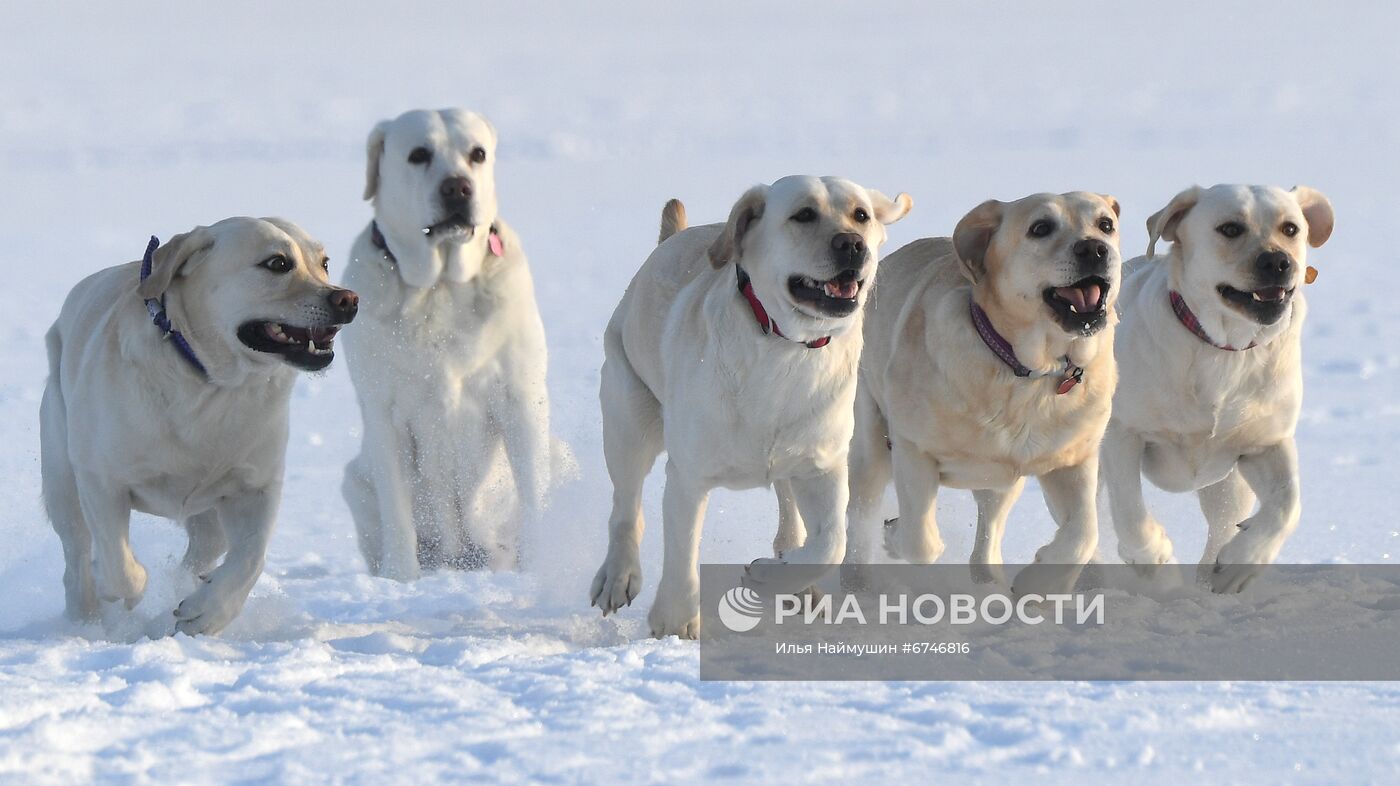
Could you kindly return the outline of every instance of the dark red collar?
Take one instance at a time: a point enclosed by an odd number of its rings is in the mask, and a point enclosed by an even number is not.
[[[782,338],[794,341],[783,334],[776,322],[772,320],[755,294],[750,278],[744,270],[736,264],[738,290],[747,301],[762,331],[766,335],[770,333]],[[810,341],[800,342],[809,348],[820,348],[826,346],[831,340],[830,335]]]
[[[371,221],[370,238],[373,245],[382,252],[387,260],[391,263],[397,263],[396,257],[388,247],[385,237],[377,225],[377,221]],[[491,254],[500,257],[504,255],[504,244],[494,223],[490,228],[490,233],[488,237],[488,248]]]
[[[1240,349],[1227,344],[1220,344],[1213,340],[1204,330],[1201,326],[1198,319],[1188,306],[1182,296],[1176,290],[1169,290],[1169,296],[1172,308],[1179,321],[1198,338],[1205,343],[1222,350],[1229,351],[1240,351]],[[1248,346],[1243,348],[1247,350],[1256,346],[1257,342],[1251,342]]]
[[[1067,355],[1063,358],[1064,366],[1063,371],[1036,372],[1022,364],[1017,357],[1010,343],[995,329],[986,313],[974,300],[970,300],[972,321],[976,331],[991,351],[1019,377],[1032,377],[1058,376],[1057,395],[1066,394],[1083,380],[1084,369],[1074,364]]]

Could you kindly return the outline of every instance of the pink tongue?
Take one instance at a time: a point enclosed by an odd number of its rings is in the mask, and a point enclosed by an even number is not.
[[[1074,305],[1079,312],[1086,312],[1096,309],[1099,303],[1101,295],[1101,290],[1098,284],[1091,284],[1082,288],[1074,287],[1063,287],[1055,289],[1055,294]]]
[[[834,298],[852,299],[857,296],[859,289],[859,284],[854,281],[841,283],[829,281],[824,284],[824,290],[827,295]]]
[[[1285,288],[1279,287],[1261,289],[1256,292],[1261,299],[1268,300],[1282,300],[1286,293]]]

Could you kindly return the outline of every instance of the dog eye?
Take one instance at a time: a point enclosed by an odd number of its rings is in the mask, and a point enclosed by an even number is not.
[[[470,154],[470,160],[475,163],[483,163],[486,159],[486,151],[481,147],[475,147]]]
[[[868,222],[870,218],[868,212],[862,208],[857,208],[854,212],[853,216],[856,222],[864,224]]]
[[[1041,238],[1046,237],[1053,233],[1056,227],[1054,223],[1048,220],[1040,220],[1033,223],[1029,228],[1028,235],[1032,237]]]
[[[275,255],[261,262],[260,266],[272,272],[279,274],[283,274],[291,271],[294,264],[283,255]]]
[[[407,159],[409,163],[416,164],[425,164],[431,161],[432,155],[431,151],[424,147],[417,147],[412,150]]]
[[[1106,234],[1112,234],[1114,230],[1114,224],[1112,220],[1106,217],[1099,220],[1098,226],[1101,231]]]
[[[1296,236],[1299,230],[1298,226],[1292,222],[1286,222],[1282,225],[1281,229],[1284,235],[1288,237],[1292,237]]]
[[[791,216],[791,220],[800,223],[809,223],[817,219],[817,212],[812,208],[808,207],[800,210]]]
[[[1231,239],[1237,238],[1244,233],[1245,229],[1243,225],[1237,222],[1227,222],[1216,227],[1216,231],[1225,237]]]
[[[328,259],[321,259],[321,266],[324,271],[329,272],[329,266]]]

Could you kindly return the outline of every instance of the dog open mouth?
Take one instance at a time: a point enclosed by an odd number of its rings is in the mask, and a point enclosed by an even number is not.
[[[831,280],[821,281],[805,276],[792,276],[788,281],[789,292],[798,303],[809,305],[823,315],[835,317],[844,317],[854,312],[858,306],[858,295],[865,282],[857,279],[854,271],[847,270]]]
[[[474,236],[475,227],[464,213],[454,212],[423,230],[424,234],[431,237],[448,237],[463,236],[466,240]]]
[[[1110,286],[1106,279],[1091,275],[1068,286],[1050,287],[1044,290],[1043,296],[1059,324],[1067,331],[1090,335],[1103,328],[1107,322],[1107,303]]]
[[[1261,324],[1267,325],[1277,322],[1286,312],[1296,288],[1286,288],[1279,286],[1266,287],[1250,291],[1241,290],[1222,283],[1216,289],[1227,303],[1248,315]]]
[[[299,327],[271,321],[251,321],[243,324],[237,331],[238,338],[247,346],[256,351],[281,355],[286,362],[303,370],[316,371],[326,368],[334,358],[333,341],[341,326],[337,325],[309,328]]]

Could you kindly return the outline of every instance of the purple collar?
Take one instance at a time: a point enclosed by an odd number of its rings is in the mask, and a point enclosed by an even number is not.
[[[972,322],[978,334],[989,349],[1019,377],[1037,377],[1058,376],[1059,382],[1056,391],[1058,396],[1070,391],[1083,380],[1084,369],[1072,363],[1067,355],[1063,358],[1064,366],[1063,371],[1037,372],[1023,365],[1016,356],[1014,350],[1008,341],[995,329],[986,313],[975,301],[970,299]]]
[[[373,245],[382,252],[387,260],[392,264],[396,264],[396,257],[388,247],[386,239],[377,225],[377,221],[372,220],[370,228],[370,239]],[[504,244],[494,223],[490,228],[488,239],[488,248],[491,254],[500,257],[504,255]]]
[[[1232,352],[1241,350],[1230,345],[1217,343],[1206,333],[1200,324],[1198,319],[1186,303],[1183,297],[1176,290],[1169,290],[1169,296],[1172,308],[1179,321],[1198,338],[1205,343],[1222,350]],[[1244,348],[1246,350],[1255,347],[1258,342],[1252,342]]]
[[[165,309],[165,296],[163,292],[159,298],[146,298],[144,302],[153,323],[176,348],[180,355],[208,381],[208,373],[205,367],[195,354],[191,346],[183,335],[172,327]],[[154,253],[161,243],[156,236],[152,236],[143,257],[140,272],[140,281],[144,282],[151,275]]]

